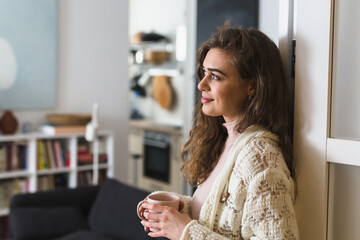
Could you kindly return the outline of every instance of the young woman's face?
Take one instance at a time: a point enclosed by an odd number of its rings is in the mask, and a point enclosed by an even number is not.
[[[231,63],[231,57],[224,51],[218,48],[211,48],[208,52],[204,60],[203,64],[204,78],[198,83],[198,88],[202,93],[201,103],[203,103],[202,110],[207,116],[223,116],[226,122],[235,121],[239,113],[244,107],[248,99],[249,95],[252,95],[252,91],[254,91],[251,86],[251,81],[244,81]]]

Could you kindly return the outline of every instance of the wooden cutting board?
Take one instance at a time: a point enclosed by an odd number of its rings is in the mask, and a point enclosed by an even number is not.
[[[174,96],[173,95],[173,90],[171,86],[170,78],[166,76],[154,76],[152,85],[153,89],[153,96],[155,100],[157,100],[160,106],[165,109],[170,109],[173,103]]]

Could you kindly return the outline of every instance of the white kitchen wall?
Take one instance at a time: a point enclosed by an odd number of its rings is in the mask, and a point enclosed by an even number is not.
[[[140,31],[148,32],[152,31],[169,36],[173,40],[175,40],[177,26],[186,23],[187,11],[186,7],[187,7],[185,0],[129,0],[129,35],[131,38],[135,34]]]
[[[29,111],[16,111],[15,114],[21,124],[25,122],[31,122],[34,129],[45,120],[45,115],[50,112],[69,113],[91,113],[92,104],[96,101],[100,104],[100,125],[102,129],[110,129],[115,131],[115,177],[126,182],[127,157],[128,159],[127,141],[128,121],[128,70],[127,66],[128,48],[128,0],[107,0],[60,0],[59,5],[58,79],[57,106],[53,109]]]

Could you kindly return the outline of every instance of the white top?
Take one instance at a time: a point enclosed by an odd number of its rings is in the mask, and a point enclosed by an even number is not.
[[[234,131],[237,121],[222,124],[227,129],[228,135],[224,148],[222,153],[217,164],[207,179],[201,184],[198,187],[194,193],[192,200],[191,208],[192,218],[198,220],[201,208],[206,199],[215,180],[223,168],[227,159],[229,151],[231,147],[240,133],[235,130]]]

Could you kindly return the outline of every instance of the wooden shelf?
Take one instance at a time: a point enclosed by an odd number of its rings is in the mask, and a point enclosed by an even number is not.
[[[51,169],[39,170],[37,173],[37,175],[46,175],[53,174],[64,173],[68,173],[72,170],[69,168],[54,168],[56,169]]]
[[[74,137],[84,137],[84,133],[77,133],[61,134],[51,135],[45,134],[41,132],[31,132],[33,133],[23,134],[22,133],[11,135],[0,135],[0,142],[10,142],[26,140],[37,139],[64,139]],[[106,130],[100,130],[98,134],[96,134],[100,137],[110,135],[112,135],[112,131]]]
[[[109,164],[105,163],[100,163],[98,166],[99,169],[108,169],[110,167]]]
[[[77,167],[77,171],[80,171],[78,172],[83,171],[88,171],[93,169],[93,165],[89,164],[90,165],[85,165],[79,166]]]
[[[32,174],[29,171],[25,170],[20,170],[16,171],[4,172],[0,173],[0,178],[1,180],[6,179],[20,178],[24,177],[28,177]]]

